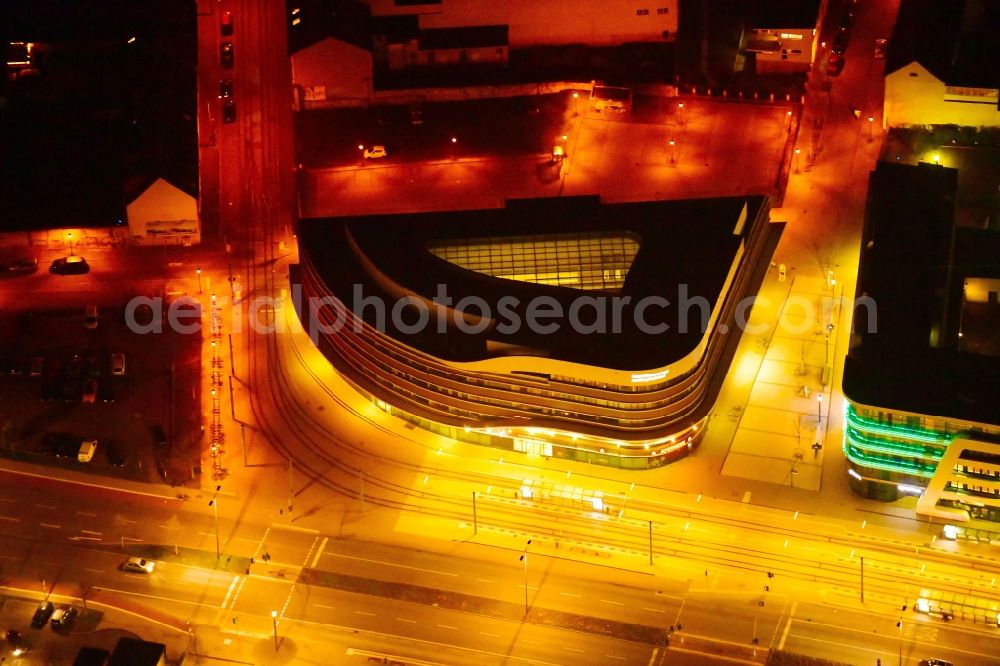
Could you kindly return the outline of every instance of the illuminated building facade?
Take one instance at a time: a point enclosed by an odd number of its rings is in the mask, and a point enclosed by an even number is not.
[[[852,342],[845,365],[843,393],[847,399],[843,441],[852,490],[866,497],[892,501],[908,494],[918,496],[916,511],[920,516],[954,522],[978,519],[1000,522],[1000,337],[996,336],[1000,326],[1000,231],[955,225],[958,171],[930,164],[910,165],[880,162],[871,176],[860,269]]]
[[[379,407],[420,427],[454,439],[510,450],[634,469],[659,466],[684,455],[699,442],[741,335],[742,327],[784,225],[770,222],[767,197],[755,197],[603,204],[595,197],[512,200],[502,209],[405,214],[301,221],[299,237],[300,263],[291,269],[293,300],[305,329],[341,375]]]

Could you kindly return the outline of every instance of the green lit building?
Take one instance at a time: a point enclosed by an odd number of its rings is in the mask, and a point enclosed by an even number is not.
[[[987,211],[960,206],[958,170],[929,164],[911,165],[879,162],[870,179],[851,344],[845,364],[843,386],[846,407],[843,444],[852,490],[863,497],[892,501],[909,494],[919,497],[915,510],[922,517],[951,522],[981,519],[1000,523],[1000,233]]]

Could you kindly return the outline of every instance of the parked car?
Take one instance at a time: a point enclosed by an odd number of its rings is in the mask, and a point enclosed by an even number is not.
[[[125,358],[124,353],[116,352],[111,354],[110,360],[111,368],[111,374],[117,376],[125,375]]]
[[[85,307],[84,316],[84,327],[90,330],[96,329],[98,325],[98,310],[96,305],[89,305]]]
[[[35,611],[32,618],[31,625],[32,628],[39,629],[44,626],[52,615],[54,610],[54,605],[49,601],[45,600],[40,602]]]
[[[887,42],[886,38],[880,38],[875,40],[874,45],[874,59],[884,59],[886,54]]]
[[[61,393],[63,402],[68,403],[72,403],[80,400],[82,391],[82,380],[78,379],[67,378],[62,385]]]
[[[832,53],[829,58],[826,71],[827,75],[831,77],[836,77],[844,70],[845,60],[843,56],[835,53]]]
[[[845,52],[849,42],[850,36],[848,32],[840,32],[833,38],[831,50],[834,54],[843,55]]]
[[[69,433],[47,433],[43,439],[43,452],[56,457],[65,458],[73,457],[77,456],[80,442],[79,438]]]
[[[79,274],[84,274],[90,271],[90,266],[83,257],[76,255],[59,258],[53,261],[49,269],[51,273],[64,275]]]
[[[233,83],[231,79],[225,79],[219,81],[219,99],[231,98],[233,95]]]
[[[78,613],[77,609],[69,606],[62,606],[53,612],[50,622],[53,629],[61,629],[68,628],[74,621]]]
[[[234,31],[233,15],[229,10],[222,13],[220,20],[220,31],[222,36],[231,36]]]
[[[220,49],[220,57],[221,65],[225,68],[232,68],[234,65],[234,50],[233,43],[229,41],[221,42]]]
[[[28,646],[24,640],[20,632],[14,629],[9,629],[5,632],[4,641],[10,653],[13,657],[18,657],[28,651]]]
[[[952,662],[940,659],[926,659],[918,662],[918,666],[953,666]]]
[[[150,428],[154,446],[158,448],[166,448],[168,444],[168,439],[164,429],[161,425],[154,425]]]
[[[102,402],[107,403],[111,403],[115,401],[113,387],[113,382],[109,379],[104,381],[98,382],[98,389],[97,398]]]
[[[82,396],[82,402],[85,404],[92,404],[96,401],[98,390],[98,382],[94,379],[88,379],[84,382]]]
[[[92,354],[87,357],[85,374],[90,377],[99,377],[101,374],[101,365],[100,358],[97,354]]]
[[[45,363],[45,359],[39,355],[31,358],[29,369],[29,375],[33,377],[41,376],[43,372]]]
[[[103,446],[108,462],[112,467],[120,468],[125,466],[125,457],[118,444],[113,441],[106,441]]]
[[[92,462],[98,444],[97,440],[90,439],[92,440],[84,440],[79,446],[77,458],[79,462]]]
[[[236,122],[236,102],[231,98],[226,98],[223,103],[222,108],[222,114],[223,122],[228,124]]]
[[[153,561],[137,557],[132,557],[122,564],[122,571],[133,573],[148,574],[152,573],[155,567],[155,562]]]
[[[363,157],[366,159],[376,159],[387,158],[388,154],[384,145],[374,145],[363,150]]]
[[[410,124],[413,125],[422,125],[423,123],[422,111],[421,108],[415,106],[410,108],[409,112]]]
[[[5,265],[0,265],[0,277],[12,277],[22,275],[31,274],[37,272],[38,266],[37,258],[28,258],[26,259],[21,259]]]
[[[74,355],[68,360],[66,373],[68,378],[73,379],[81,377],[82,367],[82,362],[79,355]]]

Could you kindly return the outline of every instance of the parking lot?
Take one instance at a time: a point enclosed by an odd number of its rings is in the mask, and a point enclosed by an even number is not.
[[[89,307],[94,309],[5,312],[0,319],[0,454],[17,460],[139,480],[183,481],[188,454],[200,433],[198,418],[177,416],[197,415],[200,336],[166,332],[141,335],[127,327],[124,307]],[[148,323],[154,312],[137,310],[133,320]],[[96,440],[97,444],[81,447],[82,443]]]

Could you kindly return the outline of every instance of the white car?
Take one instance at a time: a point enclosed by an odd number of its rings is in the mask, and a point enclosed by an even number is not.
[[[137,557],[130,557],[122,566],[122,570],[126,572],[145,574],[151,574],[155,567],[155,562],[153,561]]]
[[[388,154],[384,145],[374,145],[365,149],[362,156],[366,159],[379,159],[388,157]]]
[[[875,59],[884,59],[886,54],[887,40],[883,38],[875,39],[874,56]]]

